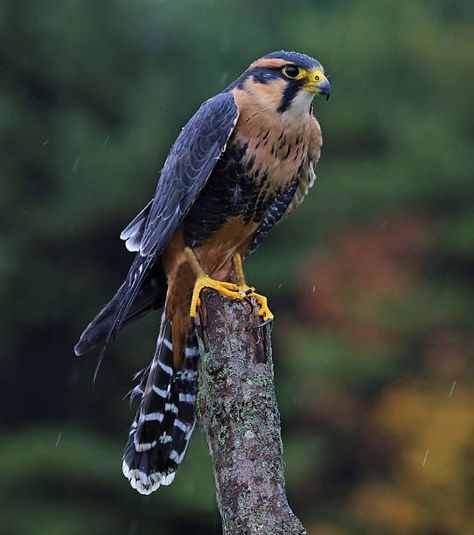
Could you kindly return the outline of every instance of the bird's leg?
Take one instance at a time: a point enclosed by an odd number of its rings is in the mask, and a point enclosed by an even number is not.
[[[238,280],[238,289],[243,295],[245,300],[251,297],[255,298],[260,307],[258,314],[264,318],[264,325],[273,320],[274,316],[268,306],[267,299],[266,297],[260,294],[256,293],[254,287],[249,287],[246,282],[243,267],[242,259],[240,254],[236,253],[233,258],[234,270]]]
[[[240,253],[236,253],[233,258],[233,262],[235,274],[236,274],[239,286],[244,287],[244,286],[248,287],[247,283],[246,283],[242,260]],[[252,288],[253,291],[256,288]]]
[[[201,304],[200,295],[201,290],[206,287],[215,289],[220,293],[232,299],[236,299],[241,301],[245,301],[245,293],[241,292],[239,286],[230,282],[224,282],[213,279],[203,270],[199,262],[191,248],[185,247],[185,254],[187,259],[197,278],[194,286],[190,309],[190,316],[193,318],[197,316],[197,307]]]
[[[240,253],[236,253],[233,258],[234,271],[237,278],[238,284],[241,292],[244,296],[243,298],[247,304],[251,307],[251,313],[253,310],[253,304],[249,296],[256,288],[250,288],[246,283],[242,260]]]

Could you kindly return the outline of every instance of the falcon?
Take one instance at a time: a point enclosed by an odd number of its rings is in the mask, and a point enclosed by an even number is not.
[[[184,456],[195,425],[195,412],[198,348],[193,321],[200,303],[200,293],[203,288],[212,288],[231,299],[243,301],[256,300],[263,325],[274,318],[264,297],[246,283],[242,260],[256,249],[273,226],[293,211],[302,201],[315,179],[315,166],[319,159],[322,140],[320,125],[311,111],[314,95],[329,96],[331,88],[320,61],[301,53],[280,51],[268,54],[255,61],[226,89],[203,103],[181,131],[164,164],[154,197],[120,234],[126,246],[135,256],[125,281],[111,300],[85,330],[74,350],[79,357],[98,345],[105,347],[119,329],[152,310],[163,309],[155,353],[149,366],[137,376],[138,383],[132,391],[131,397],[140,396],[140,405],[131,426],[123,457],[123,472],[133,488],[142,494],[149,494],[162,485],[170,485]]]

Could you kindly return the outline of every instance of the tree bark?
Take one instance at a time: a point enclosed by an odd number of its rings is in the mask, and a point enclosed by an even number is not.
[[[197,404],[200,419],[213,461],[218,506],[221,514],[224,535],[270,534],[300,535],[307,532],[289,507],[285,490],[284,467],[279,414],[275,396],[271,347],[270,327],[256,328],[262,321],[258,314],[258,305],[253,306],[230,300],[211,290],[204,290],[201,296],[202,301],[197,327],[201,358]]]

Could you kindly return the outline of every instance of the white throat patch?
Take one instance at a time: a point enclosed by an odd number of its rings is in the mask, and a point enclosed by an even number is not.
[[[296,118],[302,118],[310,113],[310,107],[315,94],[305,90],[300,90],[295,96],[292,100],[290,106],[286,112]]]

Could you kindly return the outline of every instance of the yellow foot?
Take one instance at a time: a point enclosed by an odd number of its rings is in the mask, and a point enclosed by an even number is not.
[[[246,285],[241,256],[237,253],[234,257],[234,267],[239,284],[235,284],[230,282],[224,282],[213,279],[206,274],[200,265],[193,251],[189,248],[185,248],[185,254],[193,270],[197,277],[193,291],[190,309],[190,316],[194,319],[197,315],[197,307],[201,304],[200,295],[203,288],[208,287],[216,290],[229,298],[247,302],[251,305],[250,298],[254,297],[260,307],[258,314],[263,318],[264,322],[273,320],[274,316],[268,307],[267,298],[264,296],[255,292],[255,288]]]
[[[190,316],[193,318],[197,316],[197,307],[201,304],[200,295],[202,289],[206,287],[215,289],[220,293],[232,299],[236,299],[244,301],[245,295],[236,284],[228,282],[222,282],[211,278],[206,275],[199,275],[194,286],[190,310]]]
[[[244,293],[246,298],[254,297],[259,305],[260,307],[258,314],[263,317],[265,322],[274,319],[274,315],[269,309],[266,297],[260,294],[256,293],[254,287],[249,287],[246,283],[243,268],[242,258],[240,254],[236,253],[233,258],[234,266],[234,270],[236,274],[237,278],[239,282],[239,290]]]

